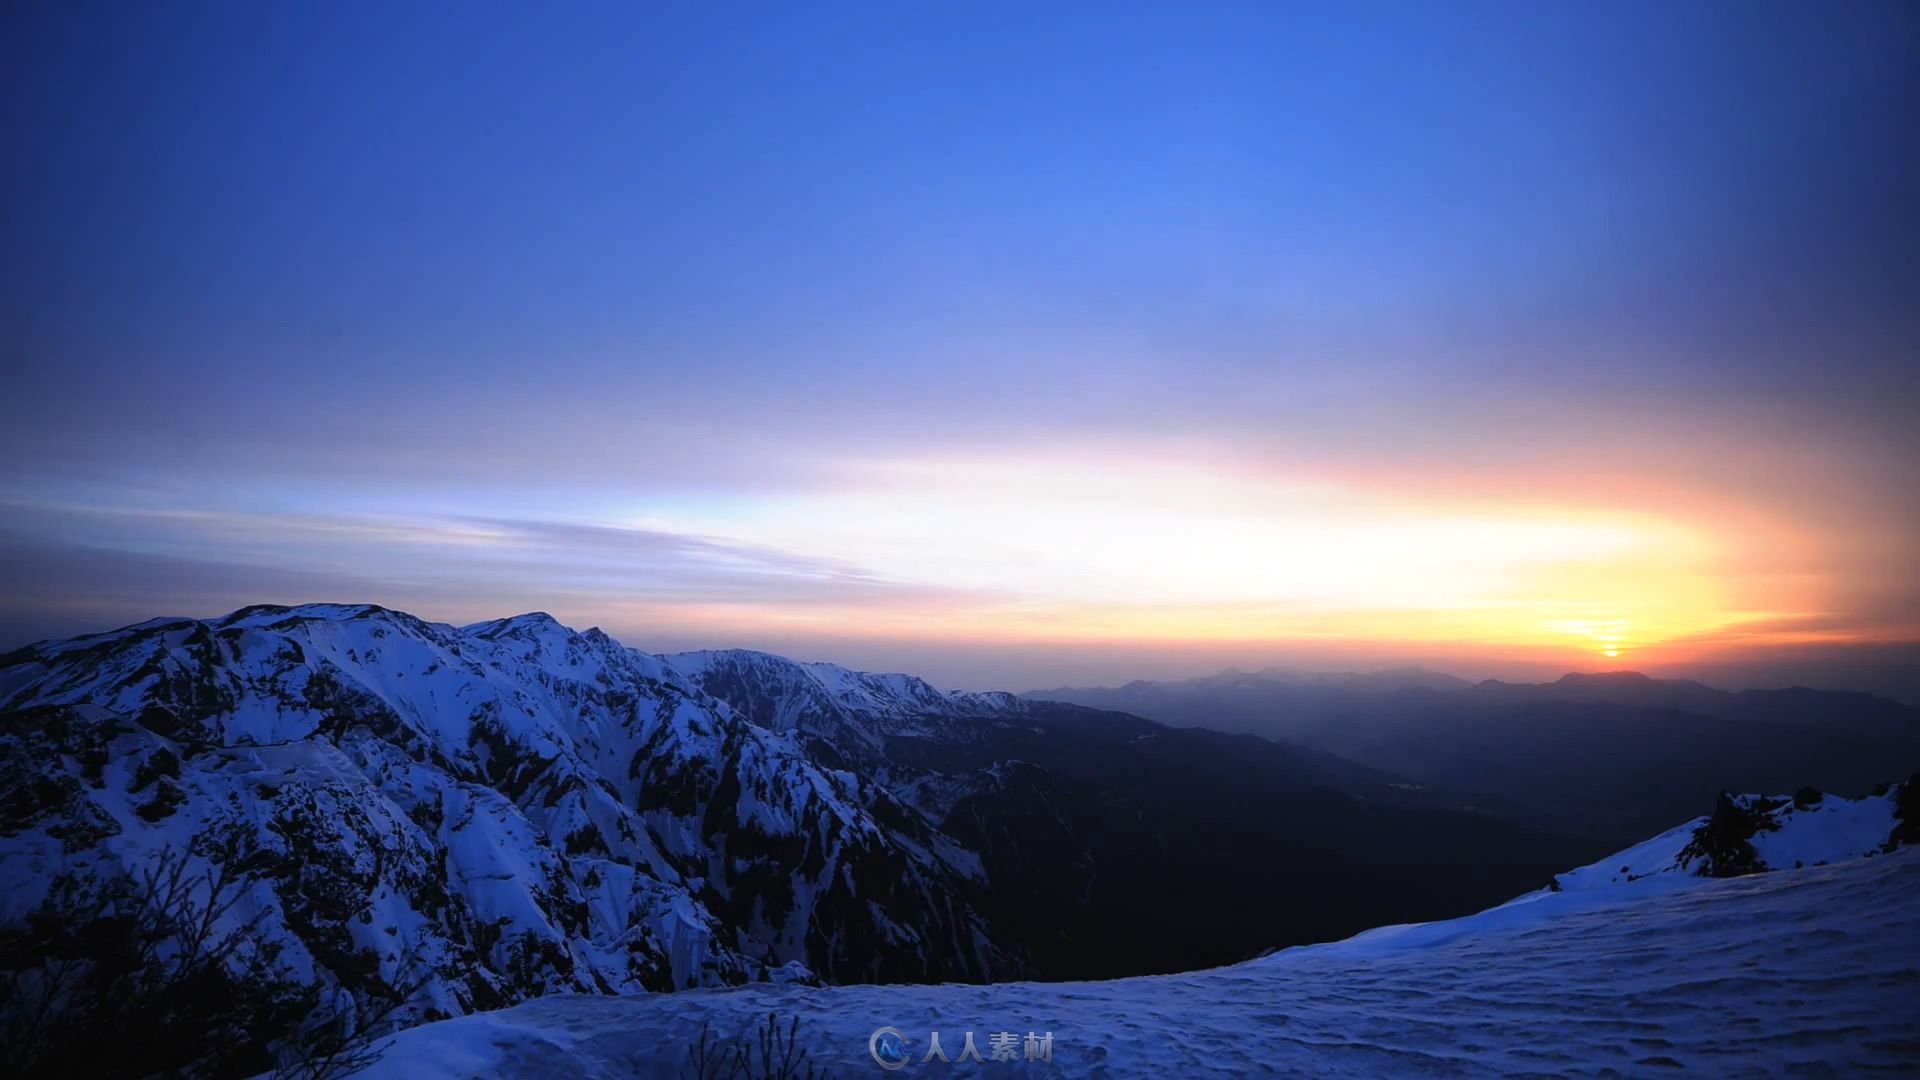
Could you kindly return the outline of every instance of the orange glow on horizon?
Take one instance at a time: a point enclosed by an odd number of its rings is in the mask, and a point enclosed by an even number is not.
[[[845,488],[733,508],[724,514],[645,514],[624,524],[779,547],[867,569],[878,580],[922,591],[915,599],[844,605],[706,605],[681,617],[839,636],[880,635],[967,641],[1440,643],[1477,650],[1527,648],[1604,658],[1667,659],[1729,634],[1764,644],[1821,608],[1817,580],[1771,572],[1766,553],[1798,560],[1805,544],[1794,528],[1750,514],[1690,517],[1632,506],[1408,495],[1222,470],[1178,458],[1102,465],[1066,460],[888,462],[870,467]]]

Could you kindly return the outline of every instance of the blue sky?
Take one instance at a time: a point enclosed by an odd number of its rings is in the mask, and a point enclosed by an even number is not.
[[[10,642],[264,599],[371,599],[450,618],[538,606],[657,647],[737,641],[902,667],[953,650],[1052,650],[1064,677],[1173,643],[1188,666],[1338,644],[1343,659],[1440,649],[1564,662],[1609,644],[1573,628],[1628,623],[1629,658],[1697,662],[1752,648],[1880,647],[1919,636],[1915,413],[1920,402],[1920,22],[1904,4],[1370,5],[700,5],[25,5],[8,10],[0,98],[8,138],[0,299],[0,532],[13,578],[0,624]],[[950,675],[980,684],[1045,674],[984,661]]]

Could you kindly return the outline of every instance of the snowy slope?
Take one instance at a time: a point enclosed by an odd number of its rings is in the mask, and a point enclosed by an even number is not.
[[[1420,947],[1470,934],[1527,926],[1573,912],[1613,907],[1621,903],[1699,887],[1703,880],[1823,866],[1883,856],[1920,842],[1920,788],[1911,780],[1875,796],[1853,799],[1807,791],[1796,797],[1722,795],[1714,814],[1700,817],[1590,864],[1556,876],[1549,886],[1473,916],[1441,922],[1382,927],[1326,947],[1356,956]]]
[[[1908,788],[1900,784],[1879,796],[1851,799],[1808,790],[1794,797],[1722,794],[1714,813],[1694,820],[1590,866],[1560,876],[1556,883],[1567,890],[1640,882],[1646,878],[1671,875],[1726,876],[1843,861],[1890,850],[1893,833],[1901,823],[1901,796]]]
[[[879,1074],[867,1045],[874,1029],[889,1025],[907,1036],[914,1059],[905,1075],[1162,1076],[1334,1076],[1649,1075],[1680,1069],[1711,1076],[1842,1075],[1912,1068],[1920,1050],[1920,850],[1885,851],[1896,794],[1793,816],[1778,832],[1807,867],[1721,879],[1700,876],[1681,854],[1707,818],[1562,878],[1561,886],[1461,920],[1380,930],[1343,942],[1292,949],[1242,965],[1187,974],[1087,983],[899,987],[762,987],[626,1000],[547,998],[505,1011],[426,1025],[392,1039],[371,1077],[680,1076],[702,1028],[747,1040],[768,1013],[800,1020],[800,1043],[816,1063],[844,1077]],[[968,1030],[985,1056],[993,1033],[1052,1033],[1050,1062],[919,1062],[935,1030],[949,1056],[958,1056]],[[1629,882],[1616,867],[1639,864],[1647,873]]]

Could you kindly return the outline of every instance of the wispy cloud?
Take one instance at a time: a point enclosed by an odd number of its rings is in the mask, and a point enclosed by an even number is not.
[[[873,610],[956,602],[957,591],[892,580],[849,563],[700,535],[582,523],[471,517],[407,519],[305,514],[262,514],[15,503],[0,506],[0,600],[17,637],[38,620],[60,632],[74,630],[79,619],[134,621],[160,612],[204,615],[254,602],[329,599],[378,601],[436,616],[480,618],[519,608],[570,610],[583,621],[648,612],[659,618],[727,608]]]

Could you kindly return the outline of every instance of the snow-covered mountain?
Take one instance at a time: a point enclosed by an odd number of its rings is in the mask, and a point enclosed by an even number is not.
[[[549,998],[504,1011],[425,1025],[390,1039],[371,1077],[683,1076],[698,1043],[753,1046],[769,1014],[791,1029],[809,1064],[845,1077],[881,1071],[873,1050],[879,1028],[895,1029],[908,1071],[992,1076],[1011,1070],[1048,1077],[1651,1075],[1684,1068],[1709,1075],[1849,1075],[1910,1070],[1920,1043],[1920,904],[1920,787],[1911,781],[1873,798],[1730,796],[1713,813],[1555,880],[1554,885],[1476,915],[1437,923],[1386,927],[1336,943],[1289,949],[1249,963],[1193,973],[1093,982],[911,987],[749,988],[632,1000]],[[936,1031],[949,1064],[927,1058]]]
[[[432,1008],[455,1014],[556,991],[625,993],[764,979],[982,979],[1024,971],[1020,953],[1000,946],[969,900],[984,891],[978,863],[870,778],[814,764],[791,735],[749,721],[663,660],[625,648],[595,629],[578,634],[539,614],[457,628],[370,606],[253,607],[216,621],[162,620],[13,653],[0,662],[0,783],[10,792],[0,828],[0,919],[16,921],[43,901],[56,874],[102,875],[145,865],[167,848],[207,856],[222,842],[250,851],[251,888],[233,919],[264,918],[258,932],[288,946],[285,958],[300,973],[353,985],[397,982],[403,957],[449,972],[429,988]]]

